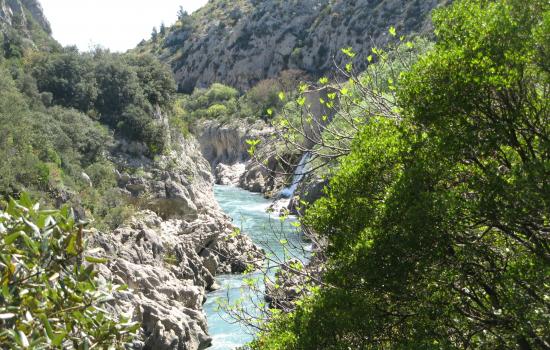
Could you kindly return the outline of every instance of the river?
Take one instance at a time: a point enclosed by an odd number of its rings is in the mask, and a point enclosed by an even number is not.
[[[278,217],[266,212],[272,201],[266,199],[259,195],[235,187],[223,186],[215,186],[214,191],[217,200],[224,211],[233,218],[234,225],[240,228],[242,233],[247,235],[258,245],[279,258],[296,257],[303,261],[305,257],[302,249],[303,245],[301,238],[295,227],[291,224],[293,217],[281,222]],[[231,303],[242,299],[242,306],[252,313],[257,312],[258,296],[243,283],[245,278],[253,278],[263,276],[258,272],[247,275],[225,275],[216,277],[222,288],[209,294],[204,307],[208,320],[209,332],[213,339],[213,346],[208,349],[219,350],[231,350],[243,345],[253,339],[253,332],[242,325],[234,322],[224,310],[218,307],[220,300],[227,300]],[[258,287],[263,289],[263,282],[258,282]],[[274,269],[268,274],[273,275]]]

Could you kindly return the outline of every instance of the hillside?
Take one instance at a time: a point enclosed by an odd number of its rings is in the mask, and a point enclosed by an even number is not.
[[[150,39],[124,54],[99,47],[85,53],[56,43],[38,0],[0,0],[0,345],[0,349],[285,350],[395,349],[550,350],[550,235],[550,1],[544,0],[213,0],[192,15],[180,10],[176,24],[155,28]],[[126,6],[113,17],[125,25]],[[96,9],[115,14],[113,3]],[[132,2],[146,12],[151,4]]]
[[[330,72],[334,67],[333,57],[340,64],[338,54],[341,48],[353,47],[360,57],[366,57],[372,46],[384,44],[388,39],[387,29],[394,25],[400,34],[423,33],[428,32],[431,25],[429,15],[432,9],[450,1],[442,0],[416,1],[394,0],[338,0],[268,1],[246,0],[233,1],[211,0],[208,4],[191,15],[180,13],[179,21],[168,28],[163,28],[147,42],[143,42],[136,50],[143,52],[152,52],[171,65],[181,92],[191,92],[195,86],[206,87],[217,81],[241,89],[247,89],[261,80],[274,77],[284,70],[297,69],[316,76]],[[364,68],[360,61],[357,68]]]
[[[41,4],[36,0],[0,0],[0,37],[2,40],[2,50],[7,55],[21,55],[20,50],[26,50],[60,48],[59,44],[51,37],[51,30],[50,23],[44,15]]]

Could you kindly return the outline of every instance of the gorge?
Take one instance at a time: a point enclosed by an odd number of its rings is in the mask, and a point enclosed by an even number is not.
[[[254,350],[289,350],[394,349],[550,350],[549,264],[550,260],[550,97],[550,6],[547,0],[212,0],[191,15],[180,8],[176,23],[163,23],[137,46],[121,54],[99,46],[83,51],[56,42],[39,0],[0,0],[0,345],[1,349]],[[120,15],[121,33],[129,12]],[[134,1],[132,6],[154,6]]]

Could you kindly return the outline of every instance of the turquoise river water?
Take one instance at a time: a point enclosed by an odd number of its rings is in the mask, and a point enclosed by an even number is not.
[[[217,200],[224,211],[233,218],[234,225],[240,228],[242,233],[248,235],[258,245],[279,258],[294,256],[302,260],[305,256],[301,248],[303,244],[295,228],[291,225],[292,219],[283,222],[277,217],[266,212],[272,202],[259,195],[235,187],[221,186],[215,186],[214,191]],[[218,307],[220,300],[229,300],[229,304],[239,299],[243,300],[242,306],[252,313],[257,312],[257,305],[261,302],[256,294],[251,291],[243,282],[245,278],[257,277],[261,276],[259,272],[248,275],[226,275],[216,277],[222,288],[209,294],[204,307],[208,320],[209,332],[213,339],[212,350],[232,350],[252,340],[254,336],[251,331],[244,326],[234,321],[223,309]],[[263,288],[263,282],[258,282],[259,288]],[[274,271],[270,271],[269,275],[273,275]]]

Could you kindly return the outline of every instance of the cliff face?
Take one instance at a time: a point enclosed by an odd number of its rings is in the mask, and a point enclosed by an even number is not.
[[[282,71],[289,69],[298,69],[314,75],[320,75],[334,69],[334,58],[338,64],[342,58],[339,49],[352,46],[361,57],[366,57],[373,45],[382,44],[389,39],[388,28],[394,25],[400,35],[429,31],[431,10],[447,0],[302,0],[298,1],[254,0],[211,0],[207,5],[190,16],[180,16],[180,20],[163,34],[159,34],[155,39],[141,45],[138,50],[152,51],[158,53],[163,61],[170,63],[181,91],[190,92],[195,86],[202,87],[218,82],[245,89],[263,79],[276,76]],[[364,60],[356,63],[364,69]]]
[[[130,286],[130,291],[119,293],[112,307],[115,313],[132,315],[133,319],[142,325],[140,337],[135,342],[134,349],[203,349],[209,346],[211,341],[202,307],[208,291],[218,288],[215,278],[217,274],[243,273],[249,264],[261,263],[261,252],[246,235],[234,235],[234,228],[229,217],[222,212],[215,199],[212,189],[213,179],[208,162],[202,157],[198,143],[193,137],[185,138],[180,136],[172,140],[172,151],[153,160],[139,155],[136,145],[120,140],[118,146],[111,156],[121,169],[138,169],[138,171],[122,171],[117,173],[119,192],[134,197],[141,210],[112,233],[105,234],[95,233],[92,246],[99,249],[100,256],[110,256],[108,265],[101,266],[104,278]]]
[[[21,51],[30,51],[37,50],[50,51],[58,49],[61,47],[51,36],[51,28],[49,23],[38,0],[0,0],[0,54],[4,53],[7,56],[19,56]]]
[[[1,27],[10,26],[15,29],[21,29],[24,31],[30,31],[35,23],[41,29],[48,34],[51,34],[51,29],[50,24],[44,15],[42,7],[37,0],[0,0],[0,23]]]
[[[284,186],[285,178],[283,174],[293,170],[285,168],[278,159],[275,150],[270,147],[268,142],[274,134],[274,129],[262,122],[251,124],[244,122],[221,125],[214,121],[205,121],[197,128],[203,131],[197,136],[200,143],[202,155],[210,164],[217,184],[238,186],[246,190],[263,194],[267,197],[272,197]],[[251,159],[248,151],[250,147],[247,140],[260,140],[255,156],[265,161],[260,164],[257,159]]]

